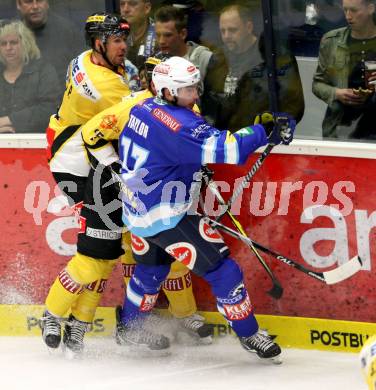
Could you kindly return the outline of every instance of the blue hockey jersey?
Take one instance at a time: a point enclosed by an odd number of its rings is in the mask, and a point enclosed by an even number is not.
[[[232,134],[228,131],[221,131],[211,126],[198,114],[186,108],[171,105],[159,98],[149,98],[136,105],[131,111],[129,120],[119,139],[119,155],[122,162],[123,196],[123,221],[132,233],[141,237],[149,237],[165,230],[174,228],[187,212],[193,200],[190,195],[193,184],[201,165],[211,163],[244,164],[251,153],[268,142],[262,125],[249,126]]]

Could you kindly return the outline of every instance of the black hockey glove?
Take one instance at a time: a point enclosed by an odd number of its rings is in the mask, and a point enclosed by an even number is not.
[[[262,124],[264,128],[268,138],[269,143],[272,145],[277,145],[281,143],[287,145],[292,141],[296,125],[295,119],[290,115],[286,113],[279,113],[266,112],[257,115],[254,121],[254,124]]]
[[[118,191],[121,191],[123,184],[120,175],[121,170],[121,166],[120,162],[113,162],[111,165],[105,166],[101,164],[98,164],[97,169],[101,169],[102,171],[101,176],[102,174],[102,180],[106,181],[105,182],[104,187],[114,184]]]

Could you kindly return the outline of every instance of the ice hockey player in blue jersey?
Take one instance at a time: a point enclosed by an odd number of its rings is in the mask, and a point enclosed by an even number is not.
[[[229,250],[218,231],[209,227],[207,219],[196,214],[190,208],[193,201],[192,191],[201,165],[210,163],[243,164],[251,153],[259,147],[268,144],[291,143],[296,122],[286,114],[269,115],[268,123],[250,126],[233,133],[213,128],[199,115],[191,109],[197,100],[200,77],[199,70],[190,62],[180,57],[172,57],[155,67],[152,78],[158,97],[146,99],[131,110],[130,119],[122,133],[119,142],[119,154],[122,161],[123,199],[123,220],[132,233],[132,250],[138,266],[129,284],[123,307],[117,314],[116,338],[122,345],[136,345],[148,351],[169,349],[169,340],[161,335],[136,331],[156,303],[161,285],[168,274],[172,260],[178,260],[209,283],[216,298],[219,312],[223,315],[239,338],[241,344],[247,351],[256,353],[260,358],[278,361],[281,349],[270,337],[259,330],[248,292],[245,288],[241,269],[230,256]],[[285,119],[285,126],[275,128],[276,119],[280,122]]]

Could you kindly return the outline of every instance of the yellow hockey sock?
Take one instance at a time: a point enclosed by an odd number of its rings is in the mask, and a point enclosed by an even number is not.
[[[96,259],[76,253],[67,265],[65,269],[61,271],[59,275],[53,284],[46,299],[47,310],[56,316],[63,317],[71,310],[77,319],[86,322],[91,322],[108,278],[117,260],[108,260]]]
[[[171,270],[163,285],[163,290],[166,295],[169,302],[169,310],[172,315],[177,318],[181,318],[189,316],[195,313],[197,309],[195,298],[193,294],[191,274],[187,267],[176,261],[171,265]]]

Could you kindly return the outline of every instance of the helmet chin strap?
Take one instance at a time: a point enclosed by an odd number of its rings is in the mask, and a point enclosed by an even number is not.
[[[99,53],[101,54],[103,58],[110,66],[113,70],[116,70],[117,68],[117,66],[112,63],[109,59],[106,53],[106,49],[105,51],[101,45]],[[103,43],[104,46],[106,46],[106,43]]]
[[[110,66],[112,70],[116,70],[117,69],[117,65],[114,65],[109,59],[106,53],[106,49],[105,51],[101,45],[98,51],[96,48],[94,44],[93,50],[101,55],[104,60],[106,61],[109,66],[110,64]],[[101,40],[102,43],[105,48],[106,46],[106,42],[105,40]]]

